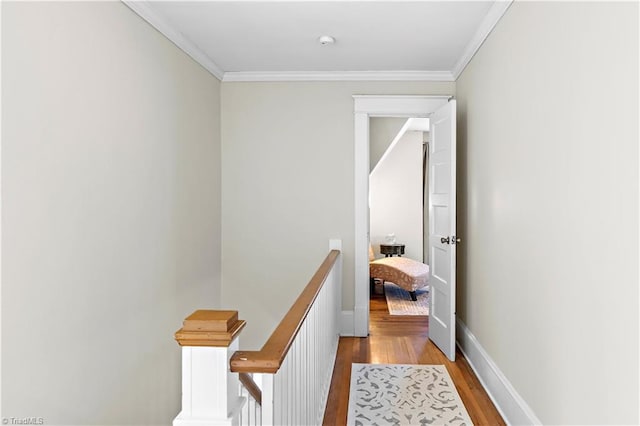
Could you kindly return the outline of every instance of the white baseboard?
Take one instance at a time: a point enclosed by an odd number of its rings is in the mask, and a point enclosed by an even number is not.
[[[541,425],[542,423],[524,400],[518,393],[480,344],[476,338],[461,320],[457,319],[457,326],[456,330],[458,346],[496,407],[508,425]]]
[[[361,337],[367,337],[369,333],[369,301],[367,298],[366,305],[360,306],[355,306],[353,311],[354,317],[353,325],[354,329],[353,330],[354,336]]]
[[[341,313],[340,324],[341,336],[355,336],[354,327],[354,311],[342,311]]]

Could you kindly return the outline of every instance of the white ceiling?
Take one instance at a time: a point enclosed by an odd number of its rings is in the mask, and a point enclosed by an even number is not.
[[[470,59],[509,5],[509,1],[241,1],[124,1],[127,5],[218,77],[225,80],[324,80],[349,79],[412,80],[454,80]],[[320,35],[332,35],[336,40],[334,45],[321,46],[317,40]]]

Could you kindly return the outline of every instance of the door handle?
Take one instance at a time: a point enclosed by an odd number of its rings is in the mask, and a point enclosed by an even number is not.
[[[453,236],[449,237],[441,237],[440,240],[442,244],[452,244],[452,245],[461,243],[461,238]]]

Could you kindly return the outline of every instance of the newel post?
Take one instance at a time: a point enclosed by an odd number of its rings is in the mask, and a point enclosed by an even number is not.
[[[238,349],[238,334],[245,325],[245,321],[239,320],[237,311],[197,310],[185,319],[182,328],[175,333],[175,338],[182,348],[182,409],[173,422],[173,426],[218,425],[236,425],[239,421],[239,414],[245,399],[240,397],[238,375],[230,372],[229,359]]]

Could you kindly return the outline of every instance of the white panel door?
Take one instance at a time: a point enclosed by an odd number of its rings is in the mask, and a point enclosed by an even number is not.
[[[429,228],[430,288],[429,337],[451,361],[455,360],[456,253],[456,107],[456,101],[452,100],[432,114],[430,118],[429,169]]]

